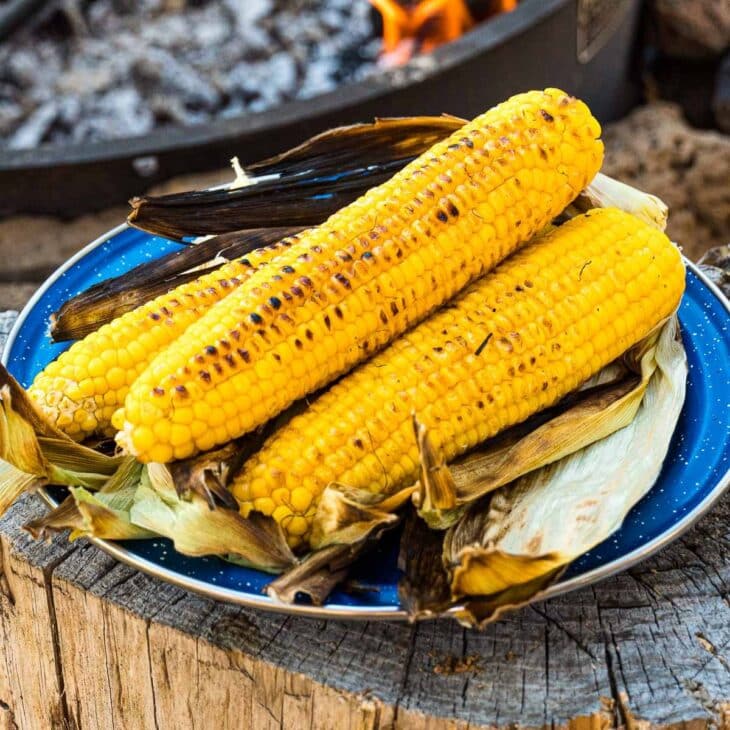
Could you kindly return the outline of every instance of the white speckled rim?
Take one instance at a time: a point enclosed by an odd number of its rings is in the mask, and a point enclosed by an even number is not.
[[[252,608],[258,608],[270,611],[317,618],[357,620],[407,620],[407,613],[398,607],[362,607],[334,604],[319,607],[305,604],[286,604],[263,595],[246,594],[188,577],[138,556],[116,543],[90,537],[90,542],[121,562],[164,581],[215,600],[220,600]],[[582,588],[627,569],[663,549],[689,529],[712,508],[730,485],[730,469],[697,507],[659,536],[620,558],[573,578],[557,582],[538,595],[534,600],[542,600]],[[56,270],[36,292],[21,312],[6,341],[1,360],[6,365],[14,341],[25,320],[49,287],[68,269],[81,260],[90,252],[127,228],[126,223],[107,232],[85,247]],[[687,266],[717,298],[730,316],[730,303],[714,283],[709,280],[691,261],[685,260]],[[57,504],[44,489],[39,492],[48,505],[54,508]]]

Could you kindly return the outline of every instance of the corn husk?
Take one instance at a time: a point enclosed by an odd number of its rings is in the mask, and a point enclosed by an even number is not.
[[[300,231],[300,227],[273,227],[239,231],[223,235],[210,237],[148,262],[139,265],[122,275],[99,282],[65,302],[58,311],[51,315],[50,335],[55,342],[82,338],[119,316],[183,284],[218,268],[228,261]]]
[[[72,542],[80,537],[93,537],[118,540],[153,538],[154,533],[131,523],[130,512],[140,481],[143,466],[131,457],[126,457],[119,468],[97,492],[92,492],[82,487],[70,487],[68,497],[57,507],[47,514],[29,523],[24,527],[36,538],[41,539],[48,537],[50,533],[67,529],[71,530],[69,538]]]
[[[299,595],[307,596],[314,605],[321,605],[335,586],[345,579],[352,564],[376,544],[385,532],[395,527],[401,521],[397,511],[406,503],[413,492],[414,487],[405,488],[390,494],[376,494],[334,483],[325,489],[319,500],[313,524],[311,543],[315,549],[297,565],[290,569],[267,586],[266,591],[269,596],[286,603],[294,602]]]
[[[411,117],[377,120],[369,124],[357,124],[333,129],[311,138],[302,144],[279,155],[247,166],[242,171],[247,183],[240,186],[241,172],[232,186],[222,189],[185,192],[162,196],[140,196],[129,201],[132,208],[128,221],[133,226],[174,239],[268,226],[273,219],[281,225],[302,227],[318,224],[371,188],[385,181],[424,151],[465,124],[464,120],[445,115],[430,117]]]
[[[0,509],[4,510],[20,493],[48,484],[79,486],[92,490],[99,490],[120,465],[122,457],[110,457],[75,442],[49,423],[13,377],[0,364],[0,459],[13,468],[0,469]]]
[[[698,262],[701,270],[723,293],[730,300],[730,244],[725,245],[712,248],[707,251]]]
[[[616,207],[663,231],[667,228],[668,207],[661,199],[657,197],[614,179],[599,172],[594,179],[578,197],[569,208],[569,212],[583,213],[595,208]]]
[[[244,440],[244,444],[232,442],[220,448],[186,460],[171,463],[167,465],[174,486],[180,498],[187,498],[192,492],[205,499],[210,509],[215,509],[217,501],[232,509],[237,509],[237,503],[227,488],[233,475],[237,472],[247,457],[254,451],[249,440]]]
[[[193,557],[218,555],[238,564],[253,566],[268,572],[276,573],[295,565],[297,561],[287,544],[280,526],[271,518],[255,512],[245,519],[236,510],[221,506],[211,509],[207,500],[195,491],[183,497],[179,495],[168,467],[161,464],[149,464],[143,469],[140,486],[136,491],[129,518],[133,524],[170,539],[178,552]]]
[[[442,559],[449,570],[452,598],[459,603],[455,613],[463,623],[480,625],[495,618],[504,610],[537,598],[572,561],[604,540],[619,528],[630,509],[646,494],[658,476],[684,401],[687,371],[686,357],[679,333],[677,320],[674,316],[662,329],[654,345],[645,350],[641,359],[642,382],[647,384],[641,405],[630,424],[578,452],[520,478],[491,497],[474,504],[453,528],[445,534]]]
[[[326,488],[320,497],[312,528],[310,543],[315,550],[334,545],[353,544],[365,539],[373,529],[397,522],[396,512],[413,494],[415,485],[387,494],[375,494],[366,490],[354,489],[345,485],[333,483]]]
[[[412,500],[420,515],[432,529],[447,529],[461,517],[469,504],[525,474],[562,458],[623,428],[632,421],[642,401],[648,382],[634,372],[646,350],[656,346],[658,331],[626,354],[622,363],[613,363],[593,378],[578,392],[563,400],[557,407],[544,411],[528,421],[487,442],[448,466],[432,447],[426,427],[414,419],[421,464],[420,477]]]
[[[400,548],[398,558],[398,566],[403,575],[398,585],[399,602],[412,621],[436,617],[447,611],[453,602],[449,574],[443,562],[443,546],[444,532],[431,529],[415,510],[410,510],[404,520],[404,528],[400,541]]]

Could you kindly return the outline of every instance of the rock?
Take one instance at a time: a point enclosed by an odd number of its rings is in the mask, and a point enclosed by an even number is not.
[[[730,240],[730,186],[727,179],[730,166],[730,137],[714,132],[693,129],[684,120],[677,105],[659,102],[638,109],[624,119],[607,127],[603,136],[607,152],[602,171],[661,197],[670,207],[668,234],[681,245],[688,256],[695,259],[710,247],[724,244]]]
[[[726,0],[652,0],[652,13],[656,21],[659,45],[664,52],[677,56],[694,57],[720,54],[730,46],[730,2]]]

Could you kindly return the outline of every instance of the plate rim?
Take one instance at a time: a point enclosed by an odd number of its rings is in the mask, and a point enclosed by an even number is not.
[[[399,606],[387,607],[351,606],[340,604],[318,606],[297,603],[287,604],[263,594],[245,593],[190,577],[138,556],[118,543],[89,536],[89,542],[120,562],[155,578],[213,600],[219,600],[245,607],[292,615],[321,619],[360,620],[408,620],[408,613]],[[601,566],[564,581],[559,581],[537,594],[531,602],[545,600],[589,586],[630,568],[660,551],[686,532],[711,510],[730,485],[730,469],[728,469],[702,501],[670,528],[638,548]],[[6,367],[13,345],[24,323],[46,291],[69,269],[107,241],[131,227],[125,222],[104,233],[82,248],[61,265],[43,282],[20,312],[8,335],[0,359]],[[730,301],[697,265],[683,256],[684,263],[721,304],[730,319]],[[50,508],[57,505],[45,488],[40,488],[37,493]],[[456,609],[451,609],[443,615],[455,614]]]

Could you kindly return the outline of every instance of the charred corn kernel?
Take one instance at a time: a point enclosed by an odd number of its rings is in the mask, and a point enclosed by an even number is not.
[[[265,492],[273,499],[287,488],[293,490],[287,506],[296,517],[306,517],[307,509],[315,505],[328,480],[318,478],[320,465],[336,455],[339,468],[333,480],[351,487],[379,492],[409,485],[418,477],[418,455],[409,408],[398,405],[405,401],[420,404],[415,414],[428,428],[433,441],[448,461],[504,429],[553,404],[645,336],[677,307],[684,287],[684,271],[680,255],[664,234],[616,208],[592,211],[569,222],[515,254],[492,273],[473,284],[449,305],[396,341],[393,345],[349,374],[268,439],[260,451],[249,460],[231,487],[245,514],[250,510],[253,495],[262,499]],[[269,468],[280,461],[296,465],[296,471]],[[625,305],[620,293],[635,290],[637,299]],[[308,503],[298,492],[304,484],[310,485],[311,498]],[[308,536],[297,529],[288,536],[299,541]]]
[[[230,293],[254,272],[285,250],[296,239],[288,239],[251,253],[243,259],[233,261],[213,272],[176,288],[103,326],[72,346],[38,375],[28,391],[52,422],[74,439],[81,440],[97,431],[104,435],[113,435],[116,429],[111,426],[111,415],[122,405],[131,384],[153,357],[183,333],[185,329],[214,304]],[[94,399],[95,394],[103,397],[104,408]],[[66,394],[68,398],[61,400],[59,394]]]
[[[146,462],[151,454],[136,447],[135,430],[161,419],[175,422],[176,389],[183,385],[194,400],[205,400],[225,382],[234,384],[240,418],[227,420],[226,440],[240,436],[275,415],[296,399],[325,384],[375,352],[493,266],[551,221],[595,175],[602,161],[601,129],[586,106],[557,89],[520,94],[481,116],[418,158],[388,181],[332,216],[321,227],[308,231],[267,270],[258,272],[227,299],[214,307],[150,365],[131,388],[125,403],[124,426],[117,443]],[[188,445],[188,455],[207,447],[210,441],[194,438]],[[138,402],[153,401],[154,409],[142,420]]]

